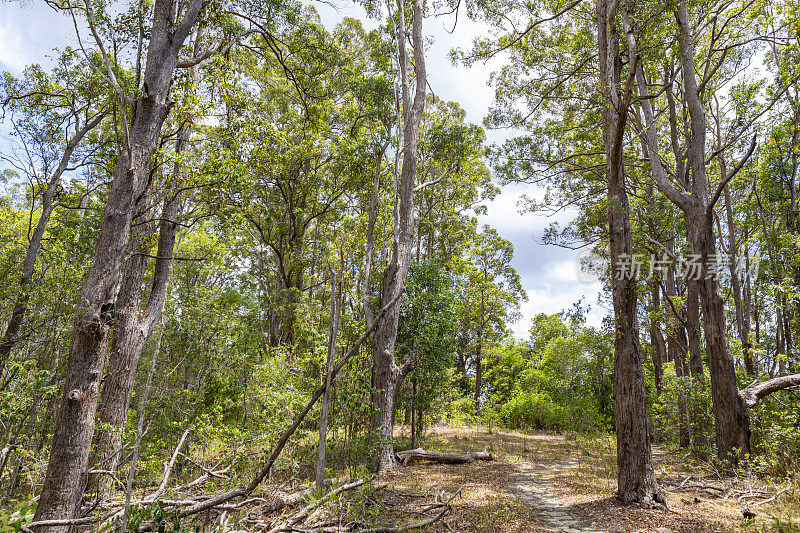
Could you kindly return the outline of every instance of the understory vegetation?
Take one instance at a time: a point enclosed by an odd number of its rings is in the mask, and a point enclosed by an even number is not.
[[[362,3],[363,15],[329,22],[312,3],[298,0],[164,0],[49,2],[35,8],[57,10],[77,33],[73,42],[19,71],[2,71],[0,92],[0,532],[257,530],[370,532],[460,526],[466,531],[519,531],[538,520],[529,505],[502,492],[522,470],[541,460],[553,465],[555,491],[588,495],[576,508],[621,530],[676,505],[690,516],[710,493],[725,517],[668,518],[674,528],[723,527],[797,532],[798,496],[794,484],[800,468],[800,230],[797,183],[800,154],[800,7],[796,1],[530,1]],[[539,249],[583,249],[575,276],[592,276],[584,297],[555,313],[525,314],[543,307],[526,281],[503,228],[484,223],[492,201],[511,187],[524,187],[521,215],[556,217],[537,238]],[[470,123],[464,108],[429,91],[425,25],[434,16],[458,17],[459,9],[488,30],[467,48],[450,51],[456,69],[501,60],[492,78],[496,97],[482,125]],[[436,491],[413,476],[431,476],[441,462],[448,476]],[[488,142],[486,128],[510,131],[502,143]],[[578,282],[556,271],[552,284]],[[495,503],[481,509],[481,490]],[[619,516],[606,517],[613,496]],[[419,457],[440,462],[419,467]],[[523,322],[527,336],[512,333]]]

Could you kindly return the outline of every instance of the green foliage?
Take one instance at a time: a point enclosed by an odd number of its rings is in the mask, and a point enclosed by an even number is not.
[[[605,431],[610,427],[612,419],[610,391],[612,352],[608,336],[594,329],[582,326],[580,320],[565,321],[565,315],[540,315],[533,318],[530,341],[526,343],[510,342],[492,347],[487,354],[488,369],[486,379],[490,391],[491,407],[507,427],[558,431],[573,430],[588,432]]]
[[[788,476],[800,469],[800,413],[797,408],[798,402],[798,391],[792,391],[780,396],[774,395],[762,402],[752,421],[754,449],[758,452],[759,457],[756,469],[763,475],[768,475],[777,478]]]
[[[139,527],[145,523],[152,521],[154,530],[159,533],[198,533],[202,530],[200,525],[188,526],[182,524],[178,510],[168,511],[164,509],[164,504],[160,501],[156,501],[154,504],[145,506],[134,506],[130,507],[128,525],[128,530],[133,531],[138,531]]]
[[[518,391],[506,401],[498,406],[500,418],[507,427],[538,430],[563,430],[568,423],[568,407],[554,402],[546,393],[536,392],[526,392]]]
[[[711,410],[711,393],[710,378],[706,372],[703,383],[698,383],[693,376],[677,377],[673,364],[668,363],[664,365],[663,387],[661,393],[655,398],[652,408],[653,431],[655,439],[677,446],[682,431],[688,432],[690,441],[695,444],[705,442],[709,447],[714,441],[714,433],[713,414]],[[696,450],[699,454],[709,456],[711,449]],[[701,435],[693,434],[699,429],[703,430]]]
[[[8,505],[0,508],[0,533],[15,533],[21,531],[21,527],[31,523],[37,507],[37,501],[33,499],[22,501],[13,501]]]

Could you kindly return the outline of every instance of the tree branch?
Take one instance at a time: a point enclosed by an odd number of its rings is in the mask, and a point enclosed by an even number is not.
[[[791,375],[778,377],[759,383],[754,383],[740,391],[740,395],[748,408],[752,408],[763,398],[777,391],[800,387],[800,374],[793,374]]]
[[[714,208],[714,206],[719,199],[725,187],[740,170],[749,159],[755,150],[756,144],[757,136],[754,136],[748,151],[728,176],[725,177],[719,185],[707,208],[707,216],[710,215]]]

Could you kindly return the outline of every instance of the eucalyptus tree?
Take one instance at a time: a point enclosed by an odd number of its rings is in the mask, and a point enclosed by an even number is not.
[[[580,207],[578,222],[561,231],[552,227],[545,237],[569,246],[607,241],[610,260],[614,265],[633,252],[629,204],[626,180],[626,143],[633,89],[625,67],[616,3],[600,0],[595,4],[580,0],[554,3],[510,1],[484,6],[477,13],[495,27],[496,36],[477,39],[471,52],[460,54],[468,63],[506,53],[509,62],[498,72],[497,101],[486,120],[490,125],[522,128],[530,133],[508,141],[500,152],[500,170],[507,179],[549,185],[543,202],[532,202],[532,208],[557,211],[567,206]],[[650,450],[645,386],[639,345],[637,280],[614,269],[611,276],[615,324],[614,406],[617,435],[618,496],[623,502],[662,503],[663,498],[655,478]]]
[[[436,257],[446,270],[457,273],[467,258],[470,248],[475,242],[478,228],[476,216],[486,212],[485,202],[494,198],[499,192],[499,188],[493,183],[491,172],[486,163],[485,133],[481,127],[466,122],[466,112],[455,102],[447,102],[433,95],[428,95],[425,113],[421,124],[419,154],[419,183],[416,187],[417,225],[416,261]]]
[[[800,358],[800,300],[797,296],[797,289],[800,285],[800,256],[797,252],[796,237],[800,231],[798,212],[798,168],[800,164],[798,149],[800,142],[800,86],[798,82],[800,67],[797,60],[800,43],[797,30],[800,23],[797,2],[789,0],[765,7],[768,13],[765,41],[767,46],[765,62],[773,73],[775,90],[782,90],[772,112],[761,158],[769,169],[759,173],[758,181],[778,193],[767,201],[765,197],[770,193],[763,189],[759,194],[748,194],[746,198],[753,208],[747,211],[767,214],[771,206],[779,207],[781,214],[775,213],[769,218],[773,223],[756,224],[753,230],[764,231],[766,239],[768,254],[763,254],[766,260],[781,254],[781,265],[775,265],[774,279],[782,280],[775,287],[784,303],[777,310],[777,329],[780,333],[784,351],[790,359],[789,364],[798,365]],[[783,276],[781,271],[784,266],[789,270]],[[748,296],[748,287],[745,283],[744,292]],[[794,353],[789,348],[793,343]]]
[[[744,168],[757,145],[753,128],[760,116],[775,103],[772,95],[763,106],[751,105],[752,110],[737,118],[733,131],[724,139],[720,135],[716,149],[710,158],[707,152],[707,92],[719,90],[743,72],[741,56],[746,54],[747,32],[753,33],[759,12],[749,7],[722,2],[699,14],[712,23],[709,35],[703,35],[703,20],[691,23],[685,2],[675,6],[674,41],[677,47],[675,62],[680,73],[681,90],[679,103],[688,123],[680,124],[673,96],[672,73],[664,84],[668,100],[670,141],[676,164],[669,174],[675,176],[676,182],[670,180],[661,154],[651,90],[647,77],[655,64],[662,65],[661,47],[640,50],[637,43],[644,42],[643,34],[656,31],[656,19],[638,11],[630,14],[626,3],[620,7],[627,38],[628,57],[631,63],[642,58],[634,73],[639,94],[638,105],[642,115],[642,135],[654,183],[684,214],[689,248],[697,262],[698,272],[689,272],[686,276],[695,278],[703,315],[713,398],[717,452],[720,459],[736,462],[748,453],[750,444],[749,409],[776,384],[753,384],[740,392],[736,378],[734,361],[727,335],[725,310],[717,273],[716,235],[714,227],[715,207],[729,182]],[[728,170],[724,151],[741,145],[739,160]],[[707,167],[710,159],[717,159],[719,174],[712,191]],[[715,31],[716,23],[732,29],[728,31]],[[742,139],[748,134],[753,135],[749,147]],[[785,383],[795,383],[795,378],[788,378]],[[694,304],[687,300],[687,311]]]
[[[396,18],[397,61],[400,81],[400,106],[402,117],[402,164],[399,176],[394,240],[390,259],[383,275],[380,308],[384,307],[403,292],[413,250],[415,222],[414,192],[417,169],[417,152],[419,129],[423,114],[427,84],[423,32],[423,0],[414,0],[411,17],[411,42],[413,50],[413,62],[407,51],[408,30],[406,24],[405,4],[403,0],[398,0]],[[370,429],[374,435],[372,469],[380,473],[394,468],[393,428],[395,404],[399,388],[414,361],[413,356],[400,365],[396,364],[395,351],[399,318],[399,306],[393,306],[376,327],[372,339],[374,377],[373,384],[376,390],[373,399],[374,410],[370,422]],[[413,97],[411,71],[412,63],[414,72]]]
[[[55,525],[39,528],[48,531],[67,531],[72,526],[63,522],[77,515],[86,479],[89,453],[95,426],[95,413],[112,318],[111,312],[131,235],[131,223],[138,203],[149,189],[153,158],[159,146],[162,127],[172,107],[169,97],[176,69],[195,65],[221,49],[224,41],[214,41],[198,55],[183,58],[183,46],[202,20],[203,25],[216,24],[221,20],[222,6],[206,6],[203,0],[193,0],[187,4],[166,0],[158,0],[151,5],[130,6],[132,17],[124,13],[115,21],[109,14],[113,6],[88,2],[81,4],[53,5],[85,23],[89,30],[91,46],[81,38],[81,47],[93,69],[114,94],[116,119],[121,131],[118,141],[116,166],[98,235],[94,259],[82,289],[76,314],[57,420],[55,425],[49,461],[35,517],[36,520],[56,520]],[[130,69],[122,67],[119,48],[124,44],[134,58]],[[235,25],[228,24],[229,34],[236,31]]]
[[[466,317],[464,321],[473,339],[472,345],[474,370],[475,374],[473,396],[476,412],[480,412],[483,389],[483,359],[485,355],[485,348],[489,343],[499,341],[505,333],[506,322],[515,320],[518,316],[519,304],[527,299],[519,274],[510,263],[513,256],[513,244],[499,236],[495,229],[485,225],[468,254],[468,262],[459,273],[459,290],[461,313]]]
[[[63,176],[91,162],[99,147],[97,135],[93,141],[88,137],[108,113],[108,96],[87,65],[75,50],[67,49],[60,54],[51,74],[37,65],[27,66],[20,80],[4,72],[1,97],[4,119],[11,127],[13,138],[18,145],[13,153],[0,154],[0,159],[28,177],[34,206],[41,211],[29,237],[27,249],[21,263],[19,286],[0,344],[0,377],[11,352],[19,338],[19,331],[25,318],[29,296],[29,287],[51,216],[58,205]]]
[[[375,64],[375,49],[383,45],[376,32],[368,35],[357,21],[348,19],[330,35],[313,12],[308,11],[306,21],[286,32],[281,39],[291,59],[280,60],[257,50],[244,51],[236,60],[239,76],[223,87],[224,122],[210,134],[205,167],[211,174],[227,178],[214,188],[212,201],[222,204],[230,217],[241,221],[268,253],[260,260],[270,267],[264,286],[268,297],[270,345],[293,347],[298,341],[298,310],[319,280],[314,277],[323,250],[325,226],[344,222],[350,197],[365,189],[376,174],[379,180],[386,141],[372,142],[375,136],[385,136],[385,123],[392,122],[391,89],[384,80],[383,65]]]
[[[665,502],[655,478],[650,447],[645,386],[640,352],[637,309],[637,283],[635,277],[621,270],[622,259],[632,255],[632,244],[629,203],[625,180],[624,138],[633,91],[632,74],[636,68],[636,59],[629,63],[627,77],[623,78],[621,47],[616,7],[606,0],[598,0],[596,5],[597,13],[597,47],[604,119],[604,139],[609,207],[609,244],[612,267],[612,289],[615,325],[614,403],[618,470],[618,496],[624,503],[639,502],[646,504]]]

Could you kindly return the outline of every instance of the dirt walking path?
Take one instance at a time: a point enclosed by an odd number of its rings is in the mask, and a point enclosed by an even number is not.
[[[511,494],[520,497],[524,502],[532,507],[542,522],[551,532],[564,533],[573,533],[584,532],[591,533],[599,531],[594,524],[590,524],[580,516],[571,511],[569,507],[560,503],[556,497],[549,480],[556,474],[564,469],[577,465],[578,461],[567,461],[558,463],[551,463],[546,466],[528,465],[520,466],[521,473],[517,474],[509,490]]]

